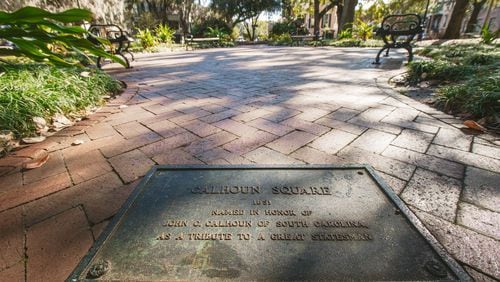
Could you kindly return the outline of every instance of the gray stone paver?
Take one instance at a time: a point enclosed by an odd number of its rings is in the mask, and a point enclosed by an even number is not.
[[[499,185],[500,174],[468,166],[466,172],[464,190],[462,196],[462,200],[466,201],[475,205],[495,211],[500,213],[500,183]]]
[[[457,216],[457,223],[461,225],[465,226],[478,232],[494,238],[500,241],[500,213],[495,212],[480,208],[476,206],[466,203],[460,203],[459,206]]]
[[[404,148],[422,153],[425,153],[434,136],[431,134],[409,129],[404,129],[400,135],[394,140],[393,140],[391,144]]]
[[[401,194],[401,198],[407,203],[429,213],[449,221],[454,221],[461,190],[461,184],[458,180],[444,176],[441,176],[433,172],[418,168],[409,183]]]
[[[386,148],[382,155],[388,157],[412,164],[433,171],[452,177],[459,179],[463,179],[464,170],[464,166],[461,164],[453,162],[433,156],[431,156],[424,154],[401,148],[391,145]]]
[[[401,196],[451,254],[467,267],[475,277],[500,278],[499,262],[500,164],[500,142],[498,137],[486,134],[473,137],[462,133],[460,120],[395,92],[386,83],[388,76],[401,71],[374,68],[370,63],[376,53],[376,49],[363,49],[240,47],[228,49],[212,49],[178,53],[138,54],[133,71],[109,69],[119,78],[127,82],[129,89],[94,114],[41,143],[28,147],[0,160],[0,277],[14,281],[20,277],[36,278],[65,276],[100,233],[140,179],[153,164],[343,164],[352,163],[372,165],[383,179]],[[51,155],[50,161],[39,169],[24,172],[20,167],[22,163],[47,150]],[[59,238],[68,251],[69,260],[59,257],[57,245],[43,236]],[[61,230],[53,229],[61,220],[65,221]],[[76,139],[84,141],[83,145],[71,146]],[[40,248],[46,248],[47,257],[40,255]],[[49,269],[41,265],[59,265]],[[154,62],[147,59],[154,55]]]
[[[500,159],[500,148],[491,146],[489,146],[477,143],[474,143],[472,148],[472,152],[478,154],[485,156],[492,157],[490,158]]]
[[[352,143],[351,145],[365,150],[377,153],[382,153],[396,137],[396,135],[391,134],[379,131],[373,129],[369,129],[369,130],[365,132]]]
[[[329,154],[335,154],[358,137],[357,135],[343,131],[334,129],[326,134],[318,138],[313,142],[309,145],[314,148],[322,151]]]

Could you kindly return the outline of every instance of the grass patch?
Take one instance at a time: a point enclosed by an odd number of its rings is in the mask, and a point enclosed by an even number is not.
[[[436,106],[448,112],[478,119],[484,118],[489,124],[497,124],[500,117],[500,52],[498,47],[480,44],[472,45],[440,46],[431,46],[418,50],[417,54],[428,57],[434,60],[413,62],[408,65],[409,70],[408,79],[411,84],[432,80],[438,81],[441,86],[437,91]]]
[[[342,47],[380,47],[384,46],[384,44],[382,40],[369,39],[365,41],[358,39],[348,38],[350,39],[332,40],[325,40],[324,43],[325,46]]]
[[[35,126],[33,122],[33,117],[42,117],[49,121],[57,112],[68,116],[75,115],[89,108],[104,103],[103,96],[112,93],[117,94],[121,89],[121,83],[98,69],[76,68],[64,68],[38,64],[19,64],[15,65],[0,65],[0,130],[11,130],[18,137],[32,136],[35,132]],[[81,72],[89,72],[88,78]]]

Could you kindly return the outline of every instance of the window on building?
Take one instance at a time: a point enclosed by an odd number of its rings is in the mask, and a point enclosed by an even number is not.
[[[328,28],[330,26],[331,14],[325,14],[322,19],[322,28]]]
[[[435,15],[432,20],[432,24],[431,27],[433,31],[437,31],[439,28],[442,17],[441,15]]]

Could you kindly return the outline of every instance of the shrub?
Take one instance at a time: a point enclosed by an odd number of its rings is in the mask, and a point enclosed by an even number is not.
[[[494,54],[496,53],[492,53],[478,52],[479,53],[466,54],[463,59],[463,64],[468,65],[489,65],[494,64],[500,62],[500,53]]]
[[[283,34],[279,35],[271,35],[270,40],[272,41],[268,44],[275,46],[278,46],[291,45],[292,41],[290,34]]]
[[[295,32],[295,26],[291,23],[283,22],[281,23],[277,23],[273,24],[271,31],[271,35],[278,35],[287,34],[291,34]]]
[[[338,34],[337,40],[348,39],[352,39],[353,37],[353,33],[351,28],[346,28],[348,29],[341,30]]]
[[[462,84],[445,86],[439,89],[437,98],[436,105],[442,107],[446,110],[450,110],[456,113],[469,113],[476,117],[500,116],[500,73],[498,72],[484,78],[474,79],[469,80]]]
[[[411,62],[409,65],[409,77],[411,82],[417,82],[423,80],[431,80],[454,81],[458,81],[462,80],[468,76],[477,72],[477,68],[473,66],[467,65],[457,65],[446,61],[440,60],[435,61],[423,61]]]
[[[362,41],[358,39],[344,39],[342,40],[338,40],[334,41],[329,44],[330,46],[339,47],[361,47]]]
[[[173,43],[175,31],[172,27],[171,29],[167,24],[164,25],[160,24],[155,28],[155,32],[157,37],[159,41],[163,43],[167,43],[169,45]]]
[[[210,27],[209,26],[207,30],[204,34],[205,37],[218,37],[220,38],[224,36],[225,35],[229,35],[221,29],[216,27],[214,28]]]
[[[103,96],[110,92],[117,93],[121,88],[121,84],[110,76],[97,69],[89,69],[73,67],[69,68],[62,68],[45,65],[6,65],[0,79],[0,126],[0,130],[10,130],[20,137],[29,136],[34,133],[35,127],[32,117],[42,117],[48,120],[56,113],[68,115],[99,104],[103,102]],[[80,75],[83,71],[91,73],[89,75]]]
[[[493,122],[500,117],[500,52],[494,47],[483,44],[476,44],[472,45],[440,46],[430,46],[418,51],[419,54],[433,58],[433,61],[427,61],[413,62],[409,64],[409,80],[413,83],[423,80],[437,80],[443,84],[437,91],[436,106],[453,113],[464,114],[477,118],[485,118]],[[454,84],[447,83],[454,82]]]
[[[140,41],[140,43],[143,49],[148,49],[156,46],[158,42],[157,43],[157,39],[153,34],[148,28],[147,28],[143,30],[141,29],[137,29],[137,32],[136,36]]]
[[[227,34],[231,34],[232,30],[228,27],[226,23],[220,19],[211,17],[203,21],[204,22],[194,24],[192,27],[191,32],[195,37],[200,37],[204,35],[205,33],[209,31],[209,28],[212,28],[217,29]]]
[[[354,33],[356,34],[356,38],[366,41],[368,39],[373,38],[373,26],[360,20],[358,20],[355,26]]]
[[[481,42],[485,44],[490,44],[497,39],[500,33],[500,29],[498,29],[494,32],[490,31],[490,27],[488,23],[487,25],[484,26],[481,31]]]

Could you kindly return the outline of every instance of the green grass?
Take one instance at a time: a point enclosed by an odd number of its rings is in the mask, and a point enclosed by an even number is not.
[[[434,59],[429,61],[421,61],[413,62],[408,65],[409,71],[409,81],[414,84],[427,80],[438,80],[441,86],[437,91],[436,106],[448,112],[467,115],[477,119],[485,118],[494,122],[500,115],[500,51],[498,46],[491,46],[483,44],[475,44],[473,45],[439,46],[430,46],[417,51],[419,55],[425,56]]]
[[[42,117],[49,121],[52,116],[57,113],[68,115],[74,115],[90,107],[103,104],[103,96],[112,93],[118,93],[121,89],[121,83],[99,70],[80,68],[64,68],[38,64],[18,64],[16,65],[0,65],[0,130],[10,130],[18,137],[32,136],[35,132],[35,126],[32,120],[33,117]],[[90,77],[85,77],[80,74],[84,71],[90,72]]]
[[[347,38],[349,39],[333,40],[325,40],[324,44],[325,46],[342,47],[380,47],[384,46],[384,45],[383,41],[379,40],[369,39],[365,41],[359,39]]]

